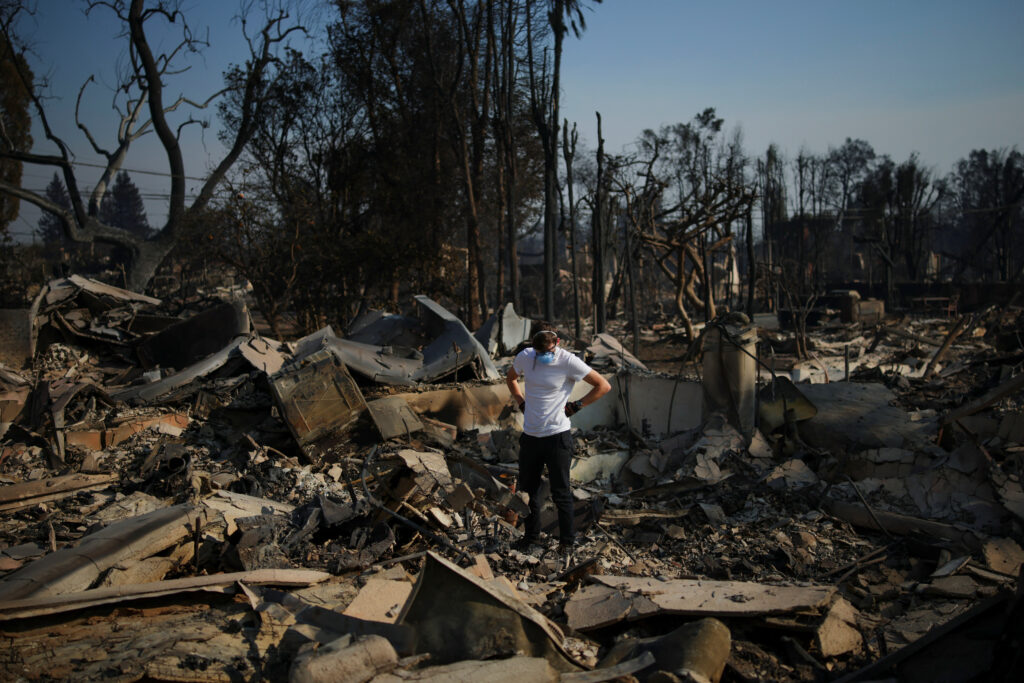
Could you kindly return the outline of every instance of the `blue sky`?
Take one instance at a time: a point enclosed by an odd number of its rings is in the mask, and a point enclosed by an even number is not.
[[[583,143],[596,148],[595,111],[601,111],[608,152],[626,149],[643,129],[689,120],[706,107],[715,107],[729,128],[740,124],[748,152],[759,155],[773,141],[791,158],[803,148],[818,154],[850,137],[861,138],[900,161],[914,151],[941,175],[973,149],[1024,146],[1024,2],[1007,0],[841,0],[606,0],[586,11],[587,29],[581,39],[567,38],[564,55],[562,115],[578,123]],[[91,73],[99,78],[85,100],[86,118],[102,141],[109,141],[114,127],[110,91],[118,58],[124,60],[124,47],[108,11],[96,10],[87,21],[73,0],[43,0],[36,20],[26,25],[40,59],[34,66],[52,79],[51,124],[70,142],[80,162],[99,162],[73,124],[73,108],[78,89]],[[192,71],[172,83],[168,97],[183,91],[197,98],[217,90],[224,66],[245,56],[236,19],[238,0],[183,0],[183,6],[197,35],[210,35],[211,47],[191,60]],[[188,175],[201,176],[221,148],[213,131],[193,128],[185,136]],[[145,196],[151,223],[159,226],[166,214],[157,198],[168,190],[161,177],[131,173]],[[167,171],[152,140],[140,142],[125,166],[129,169]],[[25,186],[44,188],[53,171],[26,168]],[[35,226],[39,214],[23,205],[22,216],[13,229],[23,233]],[[52,152],[52,146],[37,144],[38,151]],[[177,33],[162,38],[170,46]],[[308,12],[316,0],[306,0]]]
[[[716,2],[608,0],[587,13],[587,29],[581,40],[567,42],[563,74],[565,88],[563,104],[566,117],[579,121],[582,135],[596,146],[595,111],[601,111],[606,144],[615,150],[635,139],[640,130],[687,120],[706,107],[714,107],[729,127],[740,124],[750,153],[762,153],[771,141],[792,157],[803,147],[815,153],[840,144],[847,137],[862,138],[900,161],[914,151],[943,175],[972,149],[1022,145],[1024,133],[1024,1],[874,0],[763,1],[727,0]]]

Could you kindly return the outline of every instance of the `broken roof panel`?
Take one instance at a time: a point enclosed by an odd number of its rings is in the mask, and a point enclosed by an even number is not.
[[[603,365],[610,364],[618,368],[629,368],[643,370],[649,370],[638,358],[624,348],[616,338],[606,333],[597,333],[587,350],[593,355],[592,364]]]
[[[513,305],[510,301],[499,311],[494,313],[474,334],[475,338],[484,346],[491,357],[505,356],[512,355],[517,347],[525,341],[529,340],[533,321],[518,315],[515,310]]]
[[[107,297],[121,301],[144,303],[155,306],[161,303],[160,299],[110,285],[72,273],[68,278],[51,281],[48,286],[51,293],[46,297],[49,304],[62,300],[67,294],[72,296],[80,291],[84,291],[100,297]]]
[[[378,346],[400,346],[413,348],[419,345],[421,341],[420,323],[417,319],[406,316],[385,313],[380,311],[371,311],[357,319],[349,328],[345,338],[362,343]]]
[[[423,314],[421,320],[425,330],[434,335],[433,340],[420,352],[408,347],[380,346],[337,337],[329,326],[300,340],[296,346],[295,357],[300,358],[318,348],[327,348],[354,372],[378,383],[397,385],[413,385],[423,382],[434,382],[471,365],[475,378],[497,380],[501,377],[483,347],[457,318],[441,306],[423,295],[415,297]]]
[[[424,313],[421,318],[429,330],[438,335],[423,351],[423,366],[416,376],[417,381],[426,382],[434,381],[452,373],[468,365],[474,365],[480,378],[492,380],[500,379],[500,375],[484,348],[468,330],[463,323],[446,309],[424,295],[414,297]]]
[[[137,401],[150,402],[174,390],[184,386],[197,378],[207,376],[225,365],[238,348],[247,340],[240,336],[216,353],[174,374],[157,381],[147,384],[130,386],[120,390],[113,391],[109,394],[113,400],[129,402]]]
[[[157,366],[180,369],[198,361],[220,350],[238,336],[247,336],[252,326],[247,308],[241,300],[224,302],[207,310],[187,318],[141,341],[137,347],[139,357],[144,368],[149,369]]]

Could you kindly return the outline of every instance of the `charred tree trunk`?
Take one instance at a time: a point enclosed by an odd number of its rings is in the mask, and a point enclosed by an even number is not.
[[[746,308],[748,316],[753,320],[754,310],[754,294],[756,286],[756,278],[755,255],[753,235],[752,209],[747,212],[745,219],[747,257],[748,261],[747,286],[748,287]]]
[[[606,329],[606,314],[604,290],[604,256],[603,217],[607,194],[604,163],[604,140],[602,136],[601,114],[596,112],[598,138],[596,192],[592,217],[593,269],[593,277],[594,333],[603,333]]]
[[[577,251],[576,244],[576,211],[573,184],[573,163],[578,137],[575,123],[570,135],[567,118],[563,123],[563,151],[566,167],[566,179],[569,207],[569,238],[571,255],[574,327],[575,338],[579,339],[582,335],[582,328],[580,310],[580,298],[578,284]]]

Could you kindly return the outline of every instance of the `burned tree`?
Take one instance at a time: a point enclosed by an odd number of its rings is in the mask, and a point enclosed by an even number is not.
[[[276,78],[276,50],[298,26],[289,25],[289,15],[282,9],[268,15],[258,35],[247,37],[250,53],[241,71],[243,77],[228,87],[237,89],[242,104],[239,125],[231,133],[226,154],[204,180],[195,200],[186,204],[186,168],[180,140],[183,129],[200,121],[190,116],[183,121],[172,121],[172,112],[188,107],[199,109],[208,105],[216,95],[202,102],[183,97],[171,102],[167,100],[166,81],[179,70],[178,60],[184,52],[200,50],[205,44],[192,33],[181,10],[173,3],[147,3],[143,0],[90,1],[86,11],[112,11],[124,25],[123,37],[128,43],[129,69],[118,84],[120,118],[112,147],[105,147],[76,114],[76,123],[87,137],[93,150],[107,161],[99,180],[88,196],[77,178],[69,145],[51,127],[39,86],[24,69],[18,75],[31,94],[32,105],[48,141],[56,147],[56,154],[26,152],[5,144],[0,151],[0,158],[55,168],[61,173],[71,199],[71,210],[60,207],[41,195],[8,182],[0,182],[0,191],[30,202],[58,216],[68,237],[75,242],[103,242],[127,248],[132,255],[127,284],[133,289],[142,290],[180,238],[190,215],[202,213],[250,138],[265,103],[268,85]],[[100,208],[109,186],[123,165],[132,142],[149,133],[155,133],[164,152],[170,178],[166,222],[149,239],[102,221]],[[181,39],[169,52],[156,53],[149,37],[154,23],[181,25]],[[13,18],[2,25],[3,38],[10,40]],[[79,92],[78,102],[81,106],[90,79]]]
[[[544,154],[544,317],[549,320],[555,319],[555,279],[557,271],[556,236],[559,209],[557,168],[559,156],[558,132],[560,127],[559,106],[560,73],[564,36],[571,29],[578,38],[585,28],[582,2],[578,0],[548,0],[547,20],[553,39],[552,56],[550,60],[545,49],[544,55],[534,55],[534,37],[530,32],[527,37],[531,111]],[[527,14],[532,15],[532,0],[527,0]]]
[[[731,224],[746,216],[754,200],[754,192],[745,179],[746,160],[740,146],[738,132],[727,140],[722,132],[723,120],[717,117],[712,107],[695,116],[692,122],[662,128],[658,133],[648,129],[639,140],[640,160],[645,166],[642,189],[634,194],[645,199],[637,206],[654,207],[642,211],[643,220],[637,224],[638,238],[652,254],[659,268],[673,284],[676,310],[686,326],[690,337],[694,336],[692,319],[686,305],[703,310],[707,320],[715,317],[713,274],[715,253],[732,243]],[[732,263],[727,255],[727,266]]]
[[[23,55],[18,53],[7,26],[14,18],[15,5],[8,7],[5,2],[0,8],[0,24],[2,28],[0,35],[0,136],[2,148],[26,153],[31,147],[30,92],[24,83],[34,80]],[[0,194],[0,238],[5,238],[8,225],[18,214],[19,197],[13,194]],[[22,171],[22,161],[12,157],[0,157],[0,184],[20,185]]]
[[[961,217],[956,228],[960,240],[959,250],[950,254],[958,263],[956,274],[959,278],[971,271],[985,280],[1019,281],[1024,271],[1024,201],[1024,154],[1016,150],[981,150],[972,150],[967,158],[957,162],[949,180],[953,202]]]

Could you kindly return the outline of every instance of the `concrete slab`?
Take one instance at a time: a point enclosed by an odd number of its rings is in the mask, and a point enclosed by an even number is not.
[[[801,385],[801,391],[819,411],[815,417],[799,424],[799,430],[803,439],[813,447],[829,449],[833,452],[852,453],[866,449],[887,447],[902,448],[929,441],[936,429],[935,420],[929,419],[912,422],[907,411],[895,405],[894,393],[882,384],[844,382],[816,385]]]

